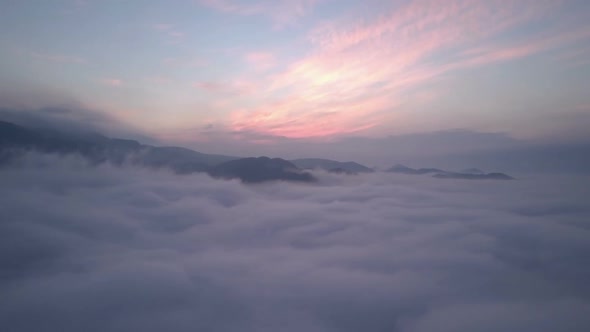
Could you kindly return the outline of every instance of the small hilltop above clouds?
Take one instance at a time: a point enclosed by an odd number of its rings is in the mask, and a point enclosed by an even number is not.
[[[259,158],[252,157],[248,158],[243,158],[225,162],[215,166],[208,170],[208,174],[214,177],[230,179],[234,178],[238,178],[247,183],[255,183],[274,180],[281,180],[303,182],[314,182],[315,178],[309,173],[302,171],[290,162],[280,158],[258,157]]]

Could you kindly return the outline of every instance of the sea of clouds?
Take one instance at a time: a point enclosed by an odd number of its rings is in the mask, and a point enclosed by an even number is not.
[[[33,154],[19,167],[0,169],[0,330],[12,332],[31,331],[89,332],[122,331],[335,332],[361,331],[372,332],[590,331],[590,177],[575,176],[522,177],[515,181],[464,181],[379,173],[351,176],[318,173],[320,184],[271,183],[245,186],[237,181],[215,180],[201,174],[179,176],[167,172],[105,166],[91,168],[75,158],[64,159]]]

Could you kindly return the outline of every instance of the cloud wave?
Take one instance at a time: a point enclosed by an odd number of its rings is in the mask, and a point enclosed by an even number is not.
[[[248,187],[234,181],[218,181],[203,175],[184,176],[133,169],[87,168],[79,160],[30,155],[26,167],[0,170],[0,294],[0,325],[11,331],[133,331],[404,331],[587,331],[590,326],[590,270],[587,261],[590,245],[588,177],[544,177],[497,183],[458,182],[384,174],[346,176],[319,174],[320,185],[273,183]]]

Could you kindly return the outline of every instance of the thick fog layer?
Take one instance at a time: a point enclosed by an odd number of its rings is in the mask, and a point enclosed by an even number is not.
[[[0,324],[2,331],[122,331],[202,331],[375,332],[590,331],[590,179],[586,177],[540,177],[493,182],[443,180],[426,177],[375,173],[356,176],[319,174],[320,184],[271,183],[249,187],[236,181],[215,180],[203,175],[179,176],[168,173],[106,167],[87,168],[79,160],[31,156],[27,167],[0,170]]]

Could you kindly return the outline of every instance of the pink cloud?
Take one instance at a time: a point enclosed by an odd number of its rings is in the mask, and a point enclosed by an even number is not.
[[[252,52],[245,55],[246,62],[251,66],[259,70],[266,70],[271,68],[275,66],[277,62],[277,60],[274,54],[269,52]]]
[[[173,27],[173,25],[164,23],[159,23],[154,25],[154,29],[162,31],[167,31],[172,29]]]
[[[281,65],[285,70],[264,75],[247,75],[239,79],[258,88],[243,91],[242,97],[248,100],[250,106],[226,105],[232,113],[231,128],[235,130],[290,137],[313,137],[337,135],[371,129],[386,121],[395,121],[396,108],[413,98],[427,99],[437,93],[430,91],[414,92],[426,84],[443,78],[449,71],[521,58],[557,48],[588,37],[588,32],[571,29],[566,25],[532,34],[526,41],[519,44],[503,44],[491,41],[507,32],[547,18],[560,7],[561,1],[549,0],[494,0],[484,1],[462,0],[414,0],[400,7],[353,22],[343,20],[325,23],[311,31],[309,41],[313,48],[309,54],[294,62]],[[245,54],[246,61],[253,66],[279,63],[281,59],[262,53]],[[247,10],[224,1],[211,1],[224,6],[225,11]],[[222,93],[232,91],[214,85],[202,88]]]
[[[124,83],[122,80],[114,78],[105,78],[107,79],[102,79],[101,82],[102,84],[107,85],[113,87],[121,87]]]
[[[232,117],[232,129],[236,131],[252,131],[271,135],[295,138],[312,137],[321,137],[339,134],[352,133],[372,128],[379,123],[379,118],[374,116],[373,110],[388,108],[396,103],[386,96],[381,96],[374,98],[363,98],[355,100],[327,100],[317,106],[319,108],[309,108],[310,103],[301,97],[293,97],[262,105],[260,107],[243,112],[235,112]]]

